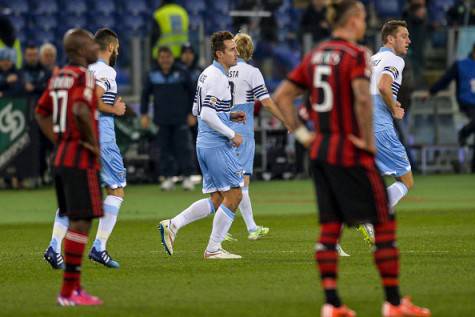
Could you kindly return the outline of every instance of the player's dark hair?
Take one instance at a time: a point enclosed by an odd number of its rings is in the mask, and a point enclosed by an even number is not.
[[[37,46],[33,43],[27,43],[26,47],[25,45],[25,50],[28,49],[37,49]]]
[[[358,4],[362,5],[360,1],[354,0],[344,0],[340,1],[334,1],[328,5],[327,10],[327,19],[333,28],[343,26],[347,20],[349,16],[350,11],[354,9]]]
[[[112,43],[116,43],[118,41],[118,37],[116,33],[110,29],[108,28],[102,28],[98,30],[97,30],[94,36],[95,41],[99,44],[100,50],[102,51],[106,50],[108,46]]]
[[[232,33],[227,31],[220,31],[212,34],[211,39],[211,49],[212,57],[217,60],[217,51],[223,51],[225,50],[225,46],[224,41],[229,40],[233,40],[233,36],[234,37]]]
[[[158,55],[160,55],[160,53],[164,53],[164,52],[169,54],[173,54],[171,49],[169,48],[171,47],[165,46],[160,46],[158,49]]]
[[[382,28],[381,35],[381,37],[383,44],[387,44],[387,37],[390,35],[395,36],[397,32],[399,27],[402,27],[407,28],[407,24],[406,21],[402,20],[390,20],[386,22],[385,22]]]

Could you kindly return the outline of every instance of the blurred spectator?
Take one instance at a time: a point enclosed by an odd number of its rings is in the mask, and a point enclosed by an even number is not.
[[[49,43],[44,43],[40,48],[40,63],[51,72],[52,75],[56,75],[59,72],[60,68],[57,64],[57,52],[56,48],[53,44]]]
[[[22,69],[22,73],[25,84],[25,91],[36,101],[40,96],[43,92],[52,73],[42,65],[39,61],[39,55],[38,48],[33,45],[29,45],[25,47],[24,56],[24,65]]]
[[[330,26],[326,18],[327,10],[327,6],[328,0],[312,0],[308,6],[303,13],[300,23],[299,38],[302,44],[303,42],[303,36],[309,32],[312,36],[313,42],[314,45],[331,35]]]
[[[423,79],[422,77],[425,63],[424,52],[426,41],[429,38],[428,33],[429,29],[426,4],[424,0],[411,0],[403,15],[403,19],[407,22],[411,40],[411,44],[409,57],[411,61],[413,72],[413,74],[416,86],[422,84]]]
[[[175,161],[181,173],[185,178],[183,182],[184,189],[189,190],[193,189],[193,184],[190,178],[193,170],[190,135],[187,119],[191,116],[192,104],[194,93],[193,84],[186,70],[175,64],[170,48],[165,46],[158,49],[158,67],[147,74],[144,83],[141,100],[141,124],[143,128],[148,128],[150,121],[148,113],[150,97],[153,95],[154,123],[159,126],[158,134],[153,146],[152,160],[159,164],[159,174],[165,178],[161,185],[162,190],[170,190],[174,188],[172,177],[179,174],[174,165]],[[159,149],[158,162],[155,149]]]
[[[188,14],[184,8],[170,0],[163,0],[162,5],[153,13],[153,25],[151,37],[151,43],[153,44],[152,55],[153,59],[156,60],[158,53],[158,48],[164,46],[169,46],[173,54],[174,58],[179,58],[181,46],[189,41],[188,35],[189,27],[189,19]]]
[[[23,92],[23,82],[21,74],[17,69],[12,61],[12,57],[15,53],[13,49],[9,48],[2,48],[0,51],[0,97],[12,97],[21,95]]]
[[[16,37],[14,27],[9,18],[0,10],[0,49],[5,48],[14,48],[13,52],[10,57],[12,61],[18,69],[22,67],[22,54],[20,42]]]
[[[447,20],[449,25],[452,26],[475,25],[475,4],[472,4],[470,0],[456,0],[453,6],[448,9],[447,14]]]
[[[458,139],[461,146],[465,145],[467,140],[470,135],[475,133],[475,42],[472,51],[467,58],[454,62],[450,68],[430,89],[430,95],[434,95],[441,90],[446,88],[453,79],[456,83],[456,98],[461,111],[466,115],[470,122],[459,131]],[[473,155],[471,170],[475,174],[475,155]]]

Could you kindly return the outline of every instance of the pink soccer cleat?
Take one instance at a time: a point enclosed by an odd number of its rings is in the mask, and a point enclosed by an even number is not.
[[[60,295],[57,298],[57,303],[61,306],[95,306],[103,304],[103,301],[97,297],[89,294],[84,290],[82,289],[78,289],[74,291],[70,297],[64,297]]]

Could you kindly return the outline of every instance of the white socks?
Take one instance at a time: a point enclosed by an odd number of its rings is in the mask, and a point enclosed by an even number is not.
[[[235,215],[232,211],[222,204],[218,209],[214,217],[212,230],[209,242],[206,250],[210,252],[214,252],[221,248],[221,243],[224,239],[230,228],[234,219]]]
[[[59,213],[59,209],[57,209],[53,228],[52,239],[50,243],[50,245],[57,253],[61,253],[61,248],[62,242],[68,230],[69,224],[69,219],[65,216],[60,216]]]
[[[398,202],[408,193],[408,190],[404,183],[396,181],[396,182],[391,185],[387,188],[388,197],[389,199],[389,204],[391,208],[391,209],[395,207]]]
[[[116,223],[120,207],[123,201],[124,200],[120,197],[109,195],[104,199],[104,217],[100,218],[97,232],[95,240],[93,244],[97,251],[104,251],[106,248],[107,241],[111,234]]]
[[[177,233],[179,229],[195,221],[202,219],[215,212],[213,204],[209,198],[205,198],[207,199],[202,199],[195,202],[186,209],[172,219],[171,220],[172,228],[175,234]]]
[[[242,216],[246,225],[248,232],[252,232],[256,230],[257,226],[254,220],[251,202],[249,194],[249,190],[247,186],[242,189],[242,199],[239,205],[239,208]]]

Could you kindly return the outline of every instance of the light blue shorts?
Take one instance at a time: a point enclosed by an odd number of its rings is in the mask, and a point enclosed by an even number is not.
[[[239,162],[240,162],[244,170],[245,175],[253,175],[253,168],[255,152],[255,141],[253,136],[243,136],[243,143],[238,147],[235,150],[237,154]]]
[[[115,142],[108,142],[106,143],[101,143],[101,156],[100,154],[101,162],[101,180],[103,184],[107,187],[114,189],[126,186],[126,170],[124,167],[123,160],[119,148]]]
[[[391,175],[399,177],[408,173],[411,169],[410,163],[405,149],[393,128],[388,130],[380,131],[375,133],[376,139],[376,146],[377,150],[376,157],[376,163],[378,167],[383,175]]]
[[[219,191],[225,192],[233,188],[244,186],[243,175],[243,169],[237,157],[235,149],[228,145],[215,148],[203,148],[197,147],[197,156],[203,177],[203,193],[211,193]]]

